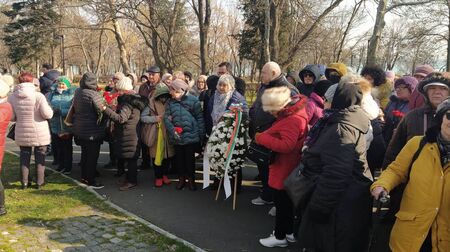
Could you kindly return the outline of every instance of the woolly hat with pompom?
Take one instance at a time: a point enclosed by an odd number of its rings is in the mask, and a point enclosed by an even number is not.
[[[266,89],[263,94],[261,98],[263,109],[264,111],[269,112],[277,112],[283,109],[291,100],[291,92],[289,88],[284,86],[282,87],[277,87]]]

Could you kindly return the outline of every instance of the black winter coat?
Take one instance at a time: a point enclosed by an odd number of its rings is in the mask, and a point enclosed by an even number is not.
[[[118,104],[116,112],[109,108],[107,108],[104,112],[114,123],[114,128],[113,133],[115,137],[115,147],[118,158],[122,158],[127,159],[136,158],[140,155],[137,150],[138,140],[138,131],[137,126],[140,120],[141,111],[144,109],[148,102],[148,98],[132,94],[125,94],[118,97]]]
[[[249,131],[250,137],[254,137],[255,133],[264,131],[271,127],[274,122],[276,118],[272,114],[268,113],[263,110],[262,105],[261,97],[265,90],[270,88],[277,87],[285,86],[291,89],[291,97],[300,93],[297,88],[287,81],[284,75],[281,75],[275,79],[267,84],[261,84],[258,90],[256,99],[252,105],[249,111],[250,121],[250,127]]]
[[[352,106],[334,113],[328,120],[315,141],[303,154],[302,160],[305,175],[315,177],[317,182],[315,189],[304,210],[300,231],[298,236],[302,247],[314,248],[321,251],[340,251],[344,252],[355,251],[364,251],[368,244],[371,218],[371,197],[369,191],[372,180],[365,157],[366,153],[366,146],[365,135],[369,129],[370,121],[364,111],[358,106]]]
[[[104,140],[106,123],[102,115],[101,109],[104,105],[103,98],[96,90],[97,87],[96,76],[94,75],[85,74],[84,78],[80,82],[80,88],[76,90],[73,100],[73,107],[74,111],[73,120],[73,132],[76,138],[81,140],[100,141]]]

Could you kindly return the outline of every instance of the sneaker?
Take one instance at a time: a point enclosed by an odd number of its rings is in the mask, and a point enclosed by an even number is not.
[[[291,234],[286,234],[286,240],[291,243],[293,243],[297,242],[297,241],[293,233]]]
[[[7,212],[5,208],[4,207],[0,207],[0,216],[5,215]]]
[[[89,187],[93,189],[100,189],[104,188],[104,185],[100,183],[96,182],[96,183],[88,185],[88,187]]]
[[[155,187],[162,187],[163,185],[163,179],[156,179],[155,182]]]
[[[260,197],[256,198],[251,201],[252,204],[257,205],[269,205],[273,204],[273,201],[266,201],[264,200]]]
[[[287,247],[288,245],[288,243],[286,239],[284,239],[278,240],[274,235],[270,235],[269,237],[262,239],[259,240],[260,244],[266,247],[271,247],[269,248],[278,247]]]
[[[163,176],[163,183],[167,185],[171,184],[171,180],[166,176]]]
[[[274,206],[269,210],[268,215],[274,217],[276,216],[276,207]]]

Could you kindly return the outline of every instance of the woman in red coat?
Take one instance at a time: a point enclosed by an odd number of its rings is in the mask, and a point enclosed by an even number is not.
[[[270,128],[261,133],[257,133],[255,137],[255,141],[269,149],[273,150],[276,154],[274,161],[269,167],[269,179],[268,183],[274,192],[274,199],[276,210],[275,230],[274,235],[259,240],[262,245],[266,247],[286,247],[289,241],[294,243],[295,239],[293,233],[293,205],[284,188],[283,182],[292,171],[299,164],[301,157],[301,150],[308,130],[308,117],[305,110],[307,99],[304,95],[299,95],[291,97],[291,92],[289,88],[285,87],[276,87],[265,90],[262,96],[262,103],[264,111],[270,113],[277,118]]]
[[[4,156],[5,142],[5,138],[8,127],[9,122],[12,116],[12,106],[7,101],[7,96],[10,90],[9,86],[2,80],[0,80],[0,173],[1,175],[3,156]],[[6,214],[5,205],[5,200],[4,189],[0,178],[0,215]]]

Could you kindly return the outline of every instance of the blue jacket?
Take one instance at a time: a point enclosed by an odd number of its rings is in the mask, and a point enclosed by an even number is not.
[[[196,143],[200,143],[203,139],[205,133],[203,115],[200,103],[197,97],[189,95],[184,95],[179,102],[174,99],[170,99],[165,111],[164,117],[164,121],[167,131],[169,137],[169,141],[175,145],[184,145]],[[183,130],[179,136],[175,134],[175,127],[181,127]]]
[[[50,121],[50,128],[52,133],[55,134],[67,133],[71,133],[71,128],[67,126],[64,122],[70,108],[75,93],[76,87],[72,87],[66,90],[65,90],[60,94],[54,90],[49,93],[47,97],[51,107],[55,113]]]
[[[227,102],[226,110],[228,110],[232,103],[233,104],[242,104],[244,118],[247,118],[248,114],[248,106],[245,97],[244,97],[236,90],[234,90],[234,91],[228,103]],[[210,99],[207,108],[207,112],[205,116],[205,122],[206,134],[210,135],[212,130],[213,124],[211,115],[213,110],[214,104],[214,94]]]

